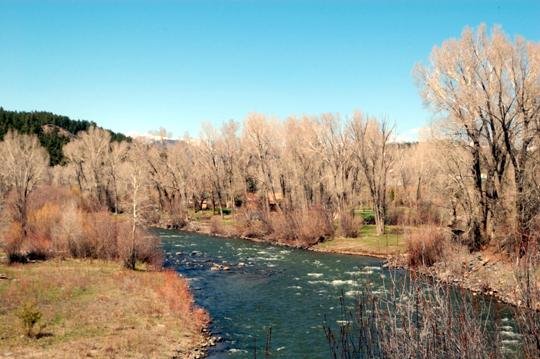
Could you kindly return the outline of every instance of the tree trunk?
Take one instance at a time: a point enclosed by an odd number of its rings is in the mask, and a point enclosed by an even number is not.
[[[380,206],[382,205],[380,203],[376,203],[374,207],[374,213],[376,229],[376,234],[379,235],[383,235],[385,232],[385,212],[384,205]]]
[[[522,171],[515,169],[516,193],[515,208],[516,212],[516,220],[515,218],[519,247],[519,257],[521,258],[526,255],[528,250],[529,244],[529,230],[528,225],[530,218],[529,219],[530,214],[527,207],[527,199],[524,193],[524,176]]]

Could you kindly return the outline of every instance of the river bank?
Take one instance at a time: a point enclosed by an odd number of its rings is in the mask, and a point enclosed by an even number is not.
[[[213,320],[211,327],[213,334],[222,338],[217,346],[209,349],[209,359],[253,357],[256,348],[258,355],[264,353],[270,328],[272,355],[285,358],[295,357],[328,358],[328,348],[322,324],[334,327],[344,323],[340,303],[354,304],[360,294],[366,290],[370,293],[383,296],[394,282],[400,287],[407,279],[407,271],[384,268],[382,260],[363,256],[336,254],[294,249],[236,238],[223,238],[195,232],[156,229],[155,233],[161,238],[165,257],[165,266],[176,270],[189,279],[191,288],[199,305],[207,309]],[[501,320],[504,326],[500,331],[505,350],[510,350],[519,331],[512,320],[514,309],[506,305],[495,303],[485,296],[481,295],[472,302],[490,308],[490,321]],[[453,286],[442,286],[457,295],[466,293]],[[428,283],[422,280],[417,283]]]
[[[357,256],[364,256],[383,259],[386,267],[395,268],[402,268],[469,291],[478,294],[489,296],[500,302],[517,306],[524,305],[517,277],[517,269],[515,263],[510,262],[502,256],[488,250],[474,253],[470,253],[462,248],[454,247],[448,248],[446,256],[439,262],[430,267],[423,266],[412,268],[408,265],[405,240],[396,231],[392,231],[390,235],[382,236],[378,240],[369,232],[365,232],[358,238],[347,238],[339,237],[322,242],[312,246],[304,246],[293,243],[272,241],[261,238],[246,237],[238,236],[229,227],[223,226],[219,233],[213,232],[211,222],[204,221],[191,221],[181,230],[189,232],[200,233],[225,238],[239,238],[250,241],[287,247],[298,248],[323,253],[343,254]],[[540,268],[536,268],[535,277],[540,279]],[[536,285],[540,287],[537,280]]]
[[[207,314],[193,305],[193,300],[185,279],[170,271],[123,270],[118,263],[98,260],[70,260],[54,260],[16,265],[0,265],[0,357],[95,357],[172,358],[202,358],[212,341],[207,333]],[[20,317],[23,310],[36,313],[39,319],[32,330],[32,336],[24,335]]]
[[[364,256],[387,260],[390,260],[398,254],[385,247],[380,250],[359,246],[352,248],[346,246],[334,245],[328,245],[330,242],[335,243],[339,240],[344,241],[348,240],[343,238],[329,240],[312,246],[306,246],[305,244],[290,242],[269,240],[264,238],[249,237],[245,236],[240,236],[231,231],[225,229],[219,232],[213,231],[209,222],[203,221],[192,221],[180,230],[187,232],[206,234],[217,237],[226,238],[238,238],[258,243],[263,243],[298,249],[302,249],[316,252]],[[171,228],[163,225],[158,228],[168,229]]]
[[[383,282],[392,272],[383,267],[380,259],[366,257],[321,253],[278,246],[236,238],[225,238],[192,232],[156,229],[154,233],[160,237],[165,255],[165,267],[176,270],[189,279],[191,289],[199,305],[207,309],[212,319],[211,330],[214,336],[221,338],[216,346],[209,349],[209,358],[252,358],[257,346],[257,357],[264,356],[267,339],[271,327],[271,355],[277,358],[305,358],[322,359],[330,357],[322,326],[324,322],[335,324],[341,319],[340,296],[346,296],[347,301],[353,301],[360,288],[369,284],[374,291],[383,291]],[[399,271],[395,274],[402,278],[403,272]]]

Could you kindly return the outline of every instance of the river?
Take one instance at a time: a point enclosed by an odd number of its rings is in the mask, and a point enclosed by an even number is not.
[[[367,257],[320,253],[275,246],[238,239],[224,239],[201,234],[164,230],[158,230],[165,254],[165,266],[173,268],[188,278],[197,303],[208,311],[213,320],[211,328],[213,334],[223,338],[217,346],[211,349],[208,358],[253,358],[256,346],[258,358],[264,357],[263,349],[271,326],[271,358],[328,358],[330,354],[323,330],[324,316],[333,325],[341,318],[339,300],[341,294],[353,298],[363,286],[370,285],[374,293],[384,290],[384,282],[389,280],[390,271],[382,267],[382,260]],[[226,266],[230,270],[215,270],[216,264]],[[403,272],[395,273],[399,277]]]

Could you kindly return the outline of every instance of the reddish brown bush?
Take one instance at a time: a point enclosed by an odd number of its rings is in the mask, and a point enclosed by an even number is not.
[[[57,228],[62,218],[62,209],[57,203],[53,202],[44,203],[42,207],[36,207],[29,213],[28,230],[27,236],[25,241],[27,249],[27,253],[31,256],[39,258],[44,258],[54,256],[54,249],[53,240],[55,239],[54,234],[55,228]]]
[[[109,212],[103,211],[92,213],[85,213],[83,216],[83,234],[78,243],[74,243],[70,246],[72,253],[75,257],[85,257],[107,259],[115,259],[117,256],[118,248],[117,244],[118,232],[117,220]]]
[[[339,223],[339,232],[341,236],[353,238],[359,237],[358,236],[361,228],[363,224],[363,219],[358,216],[354,216],[354,214],[350,212],[344,212],[340,214]]]
[[[210,220],[209,224],[210,226],[210,233],[216,235],[224,234],[225,232],[225,230],[224,230],[221,218],[217,216],[213,216]]]
[[[325,239],[334,235],[334,229],[332,221],[329,214],[322,207],[314,207],[305,212],[297,213],[297,216],[300,216],[301,220],[298,227],[299,233],[299,241],[308,245],[312,245],[322,241]]]
[[[270,213],[266,219],[265,223],[269,229],[269,233],[267,237],[272,240],[278,242],[293,242],[297,240],[299,234],[298,231],[298,219],[296,215],[291,212],[281,212],[277,213]]]
[[[448,236],[442,229],[432,226],[427,226],[414,229],[407,233],[406,234],[407,249],[409,256],[409,265],[413,267],[422,265],[427,266],[431,266],[435,263],[443,258],[446,247]]]
[[[262,238],[270,233],[271,231],[267,217],[261,210],[248,208],[244,208],[236,212],[234,216],[235,220],[234,223],[236,235],[252,238]]]
[[[26,233],[18,220],[12,219],[7,229],[3,239],[4,249],[11,261],[25,261],[28,259],[44,259],[54,255],[53,244],[53,232],[61,218],[61,211],[59,206],[53,203],[46,203],[43,207],[39,208],[32,207],[28,214]]]
[[[186,211],[181,209],[177,209],[174,213],[169,214],[165,213],[161,213],[157,219],[148,214],[144,215],[148,223],[160,223],[167,228],[174,229],[179,229],[183,228],[188,225],[189,221],[188,215]]]
[[[29,211],[36,211],[47,205],[54,205],[61,207],[68,203],[73,202],[79,207],[81,206],[81,197],[79,191],[74,188],[63,186],[41,185],[32,193],[29,199]]]
[[[267,226],[270,228],[270,232],[267,236],[269,239],[280,242],[286,242],[303,247],[312,245],[324,240],[334,234],[334,228],[330,217],[326,211],[319,207],[314,207],[307,210],[290,210],[272,213],[266,219]]]
[[[127,221],[117,222],[117,247],[116,258],[122,261],[126,267],[134,269],[137,262],[147,263],[155,269],[161,268],[163,261],[162,253],[159,247],[160,243],[159,238],[140,227],[136,227],[135,232],[133,232],[133,226]]]
[[[417,219],[413,209],[400,206],[398,207],[392,207],[388,209],[386,216],[386,225],[416,225]]]
[[[23,255],[21,251],[23,244],[24,236],[21,224],[15,221],[10,223],[3,235],[2,242],[3,249],[7,256],[10,262],[20,261],[22,259]]]
[[[161,268],[162,262],[162,255],[159,246],[159,239],[142,229],[137,227],[134,238],[131,232],[131,226],[129,222],[106,211],[99,211],[89,212],[85,206],[80,207],[80,203],[72,192],[51,189],[51,200],[47,202],[41,190],[36,192],[35,200],[30,207],[26,234],[18,221],[12,220],[4,232],[1,244],[11,262],[18,261],[24,262],[30,259],[45,259],[51,257],[61,257],[88,258],[126,261],[127,256],[134,254],[133,261],[138,262],[143,262],[157,268]]]
[[[74,203],[67,203],[62,209],[61,217],[59,223],[53,230],[53,249],[55,255],[63,258],[72,256],[77,250],[78,245],[81,241],[83,237],[83,213],[78,209]]]

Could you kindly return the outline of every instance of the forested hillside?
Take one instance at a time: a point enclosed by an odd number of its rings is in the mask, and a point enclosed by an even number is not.
[[[50,158],[50,164],[55,165],[63,162],[64,158],[62,151],[62,147],[70,141],[71,137],[81,131],[85,131],[92,126],[97,126],[95,122],[83,120],[73,120],[66,116],[57,115],[49,112],[38,111],[28,112],[9,111],[0,107],[0,141],[11,128],[21,133],[32,134],[37,135],[41,143],[48,151]],[[128,139],[125,135],[110,131],[112,141],[120,141]]]

